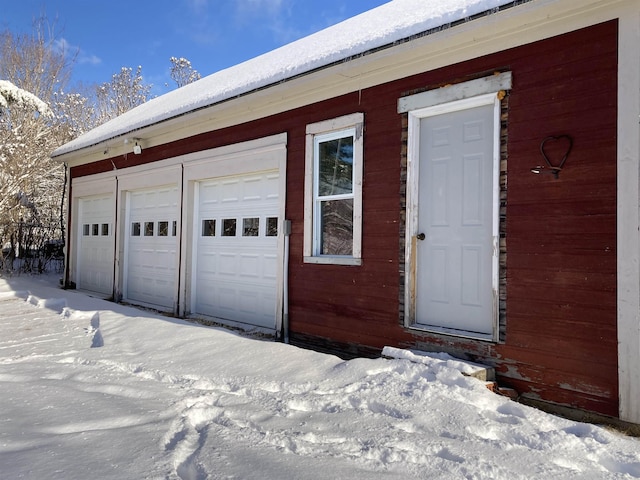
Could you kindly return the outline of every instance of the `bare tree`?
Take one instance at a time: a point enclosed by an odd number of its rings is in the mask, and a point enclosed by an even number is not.
[[[13,257],[20,257],[23,270],[43,270],[42,256],[36,259],[33,253],[45,251],[45,247],[64,238],[64,196],[66,179],[64,165],[50,158],[51,152],[68,141],[146,101],[152,88],[143,81],[141,69],[122,68],[120,72],[113,75],[111,81],[102,84],[67,90],[70,77],[77,53],[66,50],[66,42],[56,39],[55,29],[44,19],[35,20],[33,34],[15,34],[7,30],[0,32],[0,156],[0,258],[6,268],[6,257],[10,259],[9,267],[13,269]]]
[[[190,61],[182,57],[178,58],[171,56],[170,61],[172,65],[170,72],[171,77],[179,88],[183,86],[201,79],[201,74],[193,68]]]
[[[95,102],[91,100],[93,91],[85,94],[74,92],[61,92],[54,92],[54,98],[51,106],[58,124],[58,128],[63,129],[68,140],[75,138],[80,135],[97,126],[99,123]]]
[[[33,253],[41,251],[47,241],[63,238],[63,225],[60,208],[61,195],[64,189],[64,166],[52,160],[49,155],[54,149],[73,138],[77,133],[59,115],[58,101],[70,77],[74,55],[60,47],[53,37],[53,28],[42,18],[34,23],[34,34],[14,34],[7,30],[0,32],[0,79],[3,79],[0,106],[0,244],[3,253],[2,260],[10,259],[9,269],[13,267],[13,258],[17,256],[23,259],[22,267],[27,270],[41,270],[44,266],[40,259],[35,259]]]
[[[65,43],[57,41],[55,37],[55,26],[49,24],[45,18],[39,18],[34,23],[34,30],[32,34],[15,34],[7,30],[0,32],[0,78],[12,81],[17,86],[31,93],[46,102],[50,101],[54,92],[63,90],[67,87],[78,51],[67,51]]]
[[[99,85],[96,89],[97,124],[103,123],[122,114],[131,109],[146,102],[151,92],[152,85],[145,83],[142,74],[142,67],[138,66],[134,74],[132,67],[122,67],[120,71],[112,76],[112,80]]]

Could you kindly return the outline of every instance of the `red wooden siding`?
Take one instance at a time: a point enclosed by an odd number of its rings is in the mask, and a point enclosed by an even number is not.
[[[327,350],[369,354],[387,344],[430,350],[444,350],[495,365],[502,381],[533,397],[612,415],[617,415],[616,259],[616,154],[617,24],[611,22],[364,91],[359,105],[352,108],[366,113],[364,196],[365,218],[362,268],[304,265],[292,256],[291,324],[295,341]],[[417,335],[405,330],[397,319],[396,299],[401,286],[396,272],[400,270],[398,237],[403,226],[396,210],[403,187],[399,179],[400,120],[394,110],[397,98],[413,91],[469,78],[492,69],[513,71],[513,88],[509,95],[506,224],[506,330],[503,343],[496,345],[429,334]],[[571,134],[575,145],[559,178],[531,174],[530,169],[544,162],[539,152],[540,143],[548,135]],[[302,172],[290,165],[290,182],[302,184]],[[297,224],[302,221],[301,209],[289,208],[289,215]],[[300,252],[301,230],[293,252]]]
[[[542,398],[614,415],[618,412],[617,370],[616,221],[616,180],[617,26],[612,22],[544,42],[539,53],[523,50],[518,59],[516,85],[510,98],[507,220],[507,339],[505,347],[495,349],[501,357],[518,359],[521,364],[516,368],[502,365],[501,371],[521,391],[535,392]],[[527,172],[530,167],[543,160],[536,148],[546,135],[568,134],[573,137],[574,147],[559,178],[537,176]]]
[[[384,345],[446,351],[495,365],[502,381],[533,397],[617,416],[616,263],[616,152],[617,22],[610,22],[371,88],[239,126],[144,150],[142,155],[115,158],[72,169],[74,177],[112,169],[112,159],[118,168],[280,133],[288,132],[287,187],[287,216],[292,222],[290,261],[290,325],[292,342],[347,355],[376,355]],[[405,186],[401,177],[403,118],[396,112],[397,98],[412,92],[469,79],[497,70],[513,72],[513,87],[508,96],[506,222],[501,228],[506,236],[506,305],[504,343],[495,344],[409,331],[403,327],[401,293],[403,210]],[[365,113],[362,267],[307,264],[302,262],[304,186],[305,125],[354,112]],[[544,162],[538,148],[546,135],[571,134],[575,145],[559,178],[532,174],[529,169]]]

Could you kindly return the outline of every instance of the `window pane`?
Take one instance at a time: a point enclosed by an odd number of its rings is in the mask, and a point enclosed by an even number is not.
[[[243,236],[249,236],[253,237],[259,235],[259,218],[255,217],[251,218],[243,218]]]
[[[327,255],[352,255],[353,249],[353,199],[340,200],[321,202],[321,250],[320,254]]]
[[[97,224],[92,224],[92,235],[94,236],[98,236],[99,234],[99,225]]]
[[[153,236],[154,234],[154,222],[145,222],[144,225],[144,236]]]
[[[202,223],[202,236],[215,236],[216,219],[205,219]]]
[[[172,223],[172,236],[176,236],[177,232],[177,222],[175,219]]]
[[[319,176],[318,192],[319,196],[338,195],[352,193],[353,189],[352,183],[353,165],[353,137],[350,136],[322,142],[319,143],[319,156],[318,160]]]
[[[225,236],[235,236],[236,234],[236,219],[224,219],[223,222],[223,230],[222,235]]]
[[[101,235],[104,236],[108,236],[109,234],[109,224],[105,223],[106,224],[102,224],[102,230]]]
[[[141,232],[141,227],[140,222],[134,222],[132,223],[131,234],[133,236],[140,236]]]
[[[278,218],[276,217],[268,217],[266,223],[266,236],[270,237],[271,236],[277,236],[278,234]]]
[[[83,236],[89,236],[90,234],[90,225],[88,224],[83,224]]]
[[[168,225],[169,225],[168,221],[159,221],[158,224],[158,236],[168,236]]]

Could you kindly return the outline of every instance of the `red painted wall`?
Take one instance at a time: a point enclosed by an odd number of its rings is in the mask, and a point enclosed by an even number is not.
[[[532,397],[616,416],[618,412],[616,314],[616,162],[617,22],[610,22],[368,89],[250,123],[144,150],[142,155],[115,158],[72,169],[75,177],[112,169],[111,160],[120,168],[284,132],[288,132],[287,216],[292,222],[290,269],[290,325],[292,342],[346,355],[377,355],[384,345],[446,351],[495,365],[501,381]],[[502,229],[506,237],[506,301],[504,342],[495,344],[427,334],[415,334],[402,327],[402,248],[404,181],[402,177],[402,116],[396,112],[397,98],[416,91],[490,74],[494,70],[511,70],[514,84],[508,98],[506,219]],[[305,125],[354,112],[365,113],[362,267],[307,264],[302,262]],[[544,162],[538,150],[543,137],[560,134],[571,134],[575,145],[559,178],[532,175],[530,168]]]
[[[495,365],[501,381],[534,399],[552,401],[614,416],[618,415],[616,305],[616,178],[617,24],[612,22],[363,91],[359,103],[347,97],[339,102],[366,113],[363,267],[304,265],[300,260],[302,233],[302,162],[292,162],[290,170],[290,203],[289,216],[298,227],[292,240],[291,324],[296,341],[330,351],[347,351],[354,354],[376,353],[384,345],[446,351]],[[503,343],[496,345],[436,335],[415,335],[405,330],[398,320],[399,273],[400,191],[401,118],[395,111],[397,98],[413,90],[452,82],[495,69],[513,71],[513,87],[510,93],[507,126],[507,149],[506,252],[506,330]],[[545,162],[538,149],[544,137],[568,133],[573,139],[573,149],[559,178],[531,174],[530,168]],[[302,158],[302,136],[292,136],[292,157]]]

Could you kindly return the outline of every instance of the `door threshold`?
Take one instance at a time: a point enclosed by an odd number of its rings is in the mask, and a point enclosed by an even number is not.
[[[497,343],[497,340],[494,334],[489,334],[485,333],[468,331],[457,329],[442,327],[431,325],[414,324],[408,327],[411,330],[423,333],[432,333],[463,338]]]

